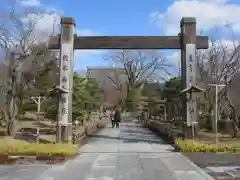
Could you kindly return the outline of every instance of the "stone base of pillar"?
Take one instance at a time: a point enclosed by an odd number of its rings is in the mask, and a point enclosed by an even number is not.
[[[62,134],[61,133],[62,137],[61,135],[62,139],[62,141],[63,143],[67,143],[68,141],[68,133],[67,129],[68,131],[67,126],[61,126],[61,130]]]
[[[194,130],[194,136],[196,137],[193,137],[193,131],[192,126],[186,126],[184,131],[185,135],[186,140],[187,139],[191,139],[196,138],[198,134],[199,128],[197,125],[195,125]]]
[[[69,142],[69,140],[71,138],[70,142],[72,139],[72,125],[71,127],[59,125],[57,125],[56,128],[56,141],[59,143],[65,143]],[[70,138],[69,137],[69,132],[71,132],[71,134]]]
[[[67,139],[70,144],[72,141],[72,124],[68,124],[67,130],[68,132],[67,131],[68,135]]]
[[[61,142],[61,127],[58,123],[56,126],[56,142],[59,143]]]
[[[185,126],[184,130],[185,138],[186,139],[191,139],[192,137],[192,127],[190,126]]]

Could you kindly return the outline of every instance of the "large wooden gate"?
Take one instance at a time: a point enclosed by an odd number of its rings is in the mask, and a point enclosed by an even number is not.
[[[61,20],[61,34],[58,36],[51,37],[48,45],[50,49],[60,49],[60,80],[59,84],[60,96],[58,118],[59,123],[61,127],[64,139],[67,141],[71,141],[72,135],[72,96],[73,74],[73,67],[74,49],[181,49],[181,64],[182,90],[196,84],[196,49],[208,49],[208,36],[196,36],[196,19],[192,17],[183,17],[180,23],[180,33],[176,36],[93,36],[79,37],[74,34],[75,23],[73,18],[63,17]],[[197,120],[196,103],[196,98],[193,94],[191,101],[187,101],[186,95],[182,95],[182,117],[187,120],[189,126],[191,126],[192,122]]]

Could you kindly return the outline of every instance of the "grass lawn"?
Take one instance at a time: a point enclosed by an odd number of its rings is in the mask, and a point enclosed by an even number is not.
[[[37,128],[40,127],[40,143],[51,143],[51,144],[56,142],[56,123],[49,120],[45,120],[41,121],[40,126],[37,124],[36,120],[23,119],[18,122],[17,123],[17,127],[18,131],[14,139],[22,140],[28,142],[32,142],[30,143],[36,142],[36,140]],[[84,133],[85,129],[85,127],[81,126],[77,126],[76,129],[73,126],[73,131],[77,133]],[[88,132],[90,132],[93,126],[93,125],[92,121],[88,121],[86,125],[88,130]],[[3,137],[4,137],[4,128],[0,126],[0,138]],[[105,124],[105,120],[104,120],[100,122]],[[96,123],[100,123],[99,121]]]
[[[230,145],[239,146],[240,148],[240,138],[239,136],[235,138],[233,138],[229,135],[227,134],[223,134],[219,133],[218,136],[218,143],[221,144],[226,144]],[[196,141],[203,142],[201,143],[215,144],[215,141],[216,137],[215,133],[210,132],[206,132],[200,131],[198,135],[198,138],[196,138]]]
[[[0,154],[20,155],[45,156],[72,156],[78,153],[78,145],[72,144],[62,144],[56,143],[56,123],[46,120],[41,121],[40,125],[37,124],[35,120],[24,119],[17,122],[17,128],[18,130],[15,137],[4,136],[4,128],[0,126]],[[93,121],[88,121],[85,127],[81,126],[73,127],[73,131],[77,133],[84,133],[87,126],[88,132],[91,132],[93,128]],[[40,144],[36,143],[36,137],[37,127],[40,127]],[[105,123],[105,120],[100,122],[96,121],[97,124]]]
[[[0,138],[0,154],[18,155],[37,156],[59,156],[70,157],[78,153],[78,145],[72,144],[45,144],[41,143],[37,144],[38,143],[32,143],[21,140],[17,140],[13,139],[10,137],[4,137]]]
[[[230,135],[224,134],[218,134],[218,142],[216,145],[215,137],[215,133],[207,132],[199,132],[197,137],[194,140],[190,139],[188,140],[176,139],[175,142],[180,148],[182,152],[227,152],[231,153],[240,152],[240,137],[234,138],[233,139]]]
[[[22,120],[16,123],[17,133],[15,139],[17,139],[29,142],[35,142],[36,140],[36,134],[38,125],[37,124],[35,120]],[[40,123],[40,142],[48,143],[52,143],[55,142],[56,138],[56,132],[55,123],[50,122],[52,121],[45,120]],[[0,127],[0,138],[3,137],[4,137],[4,130],[6,130],[2,127]]]

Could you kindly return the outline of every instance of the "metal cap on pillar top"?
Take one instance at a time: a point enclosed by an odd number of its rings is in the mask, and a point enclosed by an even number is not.
[[[196,18],[194,17],[183,17],[180,22],[180,24],[181,32],[179,34],[181,38],[181,42],[183,46],[184,49],[185,47],[185,45],[190,42],[192,43],[193,42],[193,38],[196,40],[194,40],[194,44],[196,44],[197,39],[196,34]],[[190,31],[191,31],[189,34],[189,28],[189,26],[191,30]],[[186,32],[186,27],[188,27],[187,29],[188,32]],[[194,37],[194,36],[191,35],[195,34],[195,39]],[[195,28],[193,28],[194,26]]]
[[[74,19],[71,17],[62,17],[61,20],[61,22],[59,23],[63,24],[67,24],[76,26]]]
[[[183,17],[180,22],[180,26],[184,25],[185,24],[196,24],[196,18],[194,17]]]

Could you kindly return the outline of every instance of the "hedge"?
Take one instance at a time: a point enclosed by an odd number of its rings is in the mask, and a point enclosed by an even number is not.
[[[48,144],[21,142],[17,142],[11,143],[1,140],[0,141],[0,154],[18,155],[29,156],[54,156],[69,157],[73,156],[78,153],[78,146],[74,144],[67,144],[69,143],[63,144],[58,143],[56,144]]]
[[[188,140],[176,139],[175,142],[175,144],[179,147],[181,152],[233,152],[240,152],[240,146],[225,144],[210,144],[199,142],[192,140]]]

